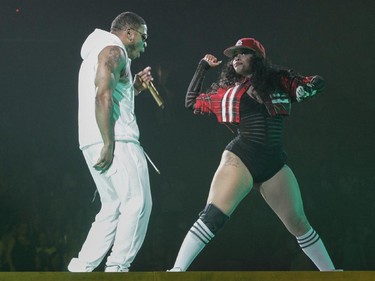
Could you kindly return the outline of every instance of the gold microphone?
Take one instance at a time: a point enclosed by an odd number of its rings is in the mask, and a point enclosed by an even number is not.
[[[152,95],[156,102],[158,106],[164,109],[164,102],[162,98],[155,87],[151,81],[146,84],[147,83],[143,83],[147,86],[147,88]]]

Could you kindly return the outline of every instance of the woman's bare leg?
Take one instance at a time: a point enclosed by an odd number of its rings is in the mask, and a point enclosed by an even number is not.
[[[220,164],[213,178],[208,196],[207,203],[211,203],[217,207],[224,213],[229,216],[230,216],[241,201],[250,191],[253,185],[253,180],[250,173],[238,156],[228,151],[224,151]]]
[[[206,207],[200,214],[200,218],[196,221],[187,234],[182,244],[175,262],[174,267],[169,271],[186,271],[189,266],[209,241],[213,239],[217,231],[221,228],[240,202],[250,191],[252,187],[252,177],[248,170],[239,158],[234,154],[228,151],[224,151],[221,161],[212,181]]]
[[[260,192],[267,203],[281,220],[289,231],[295,236],[299,236],[305,234],[311,227],[305,215],[303,205],[302,199],[298,183],[293,173],[289,167],[285,165],[280,171],[269,180],[263,183],[260,188]]]
[[[296,237],[299,244],[303,250],[319,269],[320,270],[329,271],[335,269],[333,264],[328,254],[324,245],[318,235],[309,223],[304,212],[302,199],[299,187],[296,179],[293,173],[289,167],[285,165],[278,173],[269,180],[263,183],[260,188],[261,193],[267,203],[281,220],[289,231],[291,233]]]

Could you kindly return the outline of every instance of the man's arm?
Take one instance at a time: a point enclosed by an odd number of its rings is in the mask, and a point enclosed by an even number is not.
[[[100,131],[104,144],[103,148],[102,148],[100,157],[94,167],[94,168],[103,172],[109,168],[113,160],[114,140],[114,126],[113,121],[111,118],[113,105],[112,94],[119,80],[121,71],[125,65],[125,56],[122,50],[116,46],[108,46],[101,51],[98,58],[98,66],[95,79],[96,94],[95,103],[95,111],[96,121]]]

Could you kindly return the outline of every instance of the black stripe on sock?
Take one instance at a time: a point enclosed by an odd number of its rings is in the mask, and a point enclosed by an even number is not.
[[[207,227],[201,220],[197,220],[196,223],[197,224],[198,224],[202,231],[209,237],[210,237],[209,241],[210,240],[215,236],[211,233],[211,234],[205,230],[203,226],[202,225],[202,224]]]
[[[197,233],[196,234],[192,228],[189,230],[193,235],[194,235],[205,244],[206,244],[210,241],[207,242],[202,239]]]
[[[314,237],[316,233],[315,230],[313,230],[310,235],[302,239],[301,238],[297,238],[297,239],[299,243],[303,243],[307,240],[310,240],[313,235]]]
[[[302,239],[301,238],[297,238],[298,243],[301,244],[307,243],[312,240],[315,239],[316,236],[318,235],[316,231],[314,229],[311,234],[308,236]]]
[[[312,238],[307,241],[306,241],[299,243],[300,247],[303,249],[308,247],[314,244],[320,240],[320,239],[319,235],[315,232],[315,234]]]
[[[201,226],[194,224],[191,229],[192,231],[193,229],[197,231],[196,233],[195,231],[195,235],[199,235],[202,239],[206,239],[208,242],[205,243],[207,243],[211,240],[211,237],[205,233],[205,232],[202,228],[201,230]]]

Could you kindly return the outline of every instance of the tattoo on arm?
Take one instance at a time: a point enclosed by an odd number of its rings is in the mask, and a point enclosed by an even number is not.
[[[113,88],[117,82],[120,76],[120,68],[123,67],[122,54],[120,47],[115,46],[110,46],[102,51],[99,55],[99,64],[98,69],[96,74],[95,83],[96,86],[107,87]]]
[[[106,61],[105,60],[105,65],[110,72],[114,72],[114,71],[117,67],[119,62],[120,54],[120,49],[119,51],[118,47],[111,47],[111,48],[109,51],[109,55]]]

